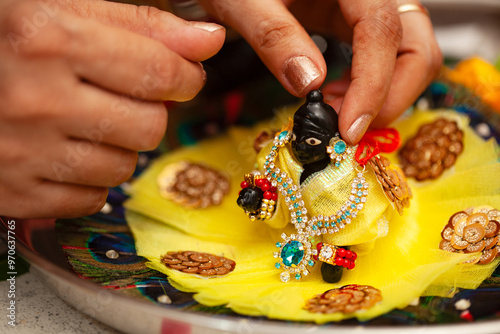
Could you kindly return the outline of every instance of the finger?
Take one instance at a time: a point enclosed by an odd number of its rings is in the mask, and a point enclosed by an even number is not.
[[[85,140],[98,144],[102,143],[130,150],[151,150],[157,147],[165,133],[167,125],[167,112],[164,104],[160,102],[152,102],[142,101],[104,91],[84,83],[78,83],[73,94],[75,100],[80,101],[77,106],[67,105],[62,108],[73,108],[71,117],[67,115],[62,119],[58,120],[62,132],[73,138]]]
[[[325,98],[329,95],[345,95],[349,87],[351,82],[350,78],[344,78],[329,82],[322,88],[323,95],[326,97]]]
[[[10,100],[15,101],[14,107],[5,103],[8,99],[0,99],[0,108],[3,104],[5,110],[4,114],[15,120],[17,124],[16,131],[12,136],[20,136],[19,129],[25,124],[27,128],[22,138],[34,135],[31,128],[33,120],[40,119],[45,119],[44,126],[54,128],[51,132],[42,137],[46,143],[48,139],[47,135],[60,135],[90,141],[94,143],[103,143],[131,150],[151,150],[157,147],[165,134],[167,122],[167,113],[162,102],[142,101],[107,91],[86,83],[76,80],[69,69],[58,61],[33,61],[33,64],[23,65],[18,65],[16,72],[23,80],[10,80],[11,84],[5,87],[3,91]],[[146,80],[143,89],[156,85],[154,80]],[[14,131],[8,126],[0,124],[1,131]],[[47,73],[51,73],[58,80],[46,80]],[[11,73],[5,73],[7,78],[15,78]],[[64,136],[53,140],[65,140]],[[32,139],[36,143],[39,139]],[[28,97],[25,92],[30,92]]]
[[[177,17],[170,13],[159,10],[153,7],[121,4],[105,1],[87,1],[65,1],[72,9],[82,15],[93,17],[100,22],[125,29],[152,38],[161,42],[171,50],[177,53],[182,57],[192,61],[197,62],[208,59],[217,53],[223,45],[225,34],[225,28],[215,23],[199,22],[189,22]]]
[[[170,100],[183,101],[192,99],[201,89],[205,82],[206,75],[200,63],[193,63],[184,59],[175,52],[170,50],[156,41],[115,28],[103,29],[102,25],[97,23],[86,23],[81,26],[82,30],[74,37],[85,52],[74,50],[70,60],[79,76],[114,91],[131,95],[142,99],[155,100]],[[148,86],[148,81],[155,82]]]
[[[0,213],[8,212],[8,215],[19,218],[72,218],[86,216],[98,212],[106,202],[108,192],[108,188],[98,187],[93,187],[47,181],[39,181],[30,189],[29,194],[23,193],[15,193],[6,189],[0,189],[2,192],[9,193],[9,199],[0,203]]]
[[[352,41],[352,29],[347,25],[341,12],[337,1],[327,0],[315,0],[312,5],[310,1],[283,1],[287,6],[290,11],[300,23],[310,31],[313,31],[324,36],[335,36],[338,40],[350,42]]]
[[[388,0],[370,2],[359,0],[340,0],[339,4],[348,24],[353,27],[353,53],[351,77],[351,83],[345,95],[339,114],[339,129],[342,136],[349,144],[356,144],[362,137],[382,106],[388,94],[396,60],[397,52],[401,37],[401,27],[395,4]]]
[[[322,90],[324,97],[325,103],[326,103],[333,107],[336,112],[339,113],[341,107],[346,93],[350,85],[350,76],[344,76],[343,78],[330,82],[323,87]]]
[[[338,114],[345,95],[349,87],[351,82],[350,73],[350,68],[345,70],[340,78],[336,80],[328,82],[322,89],[324,97],[326,103],[330,104]]]
[[[93,186],[106,187],[114,187],[128,180],[135,170],[138,154],[135,152],[114,147],[103,144],[92,143],[88,141],[74,140],[68,140],[52,147],[48,155],[49,164],[41,164],[38,169],[38,174],[41,178],[56,182]]]
[[[341,106],[344,98],[344,95],[342,94],[340,95],[326,95],[324,99],[325,103],[329,104],[337,113]]]
[[[243,0],[239,1],[229,0],[200,1],[215,18],[230,25],[242,34],[274,75],[289,92],[298,96],[305,96],[310,90],[319,88],[323,82],[326,74],[326,65],[321,53],[304,29],[291,14],[280,0],[257,0],[253,1]]]
[[[171,100],[184,101],[193,98],[204,85],[205,75],[201,64],[192,62],[185,59],[159,42],[149,38],[117,28],[104,25],[96,21],[82,19],[73,14],[60,10],[50,22],[40,28],[37,35],[28,42],[19,46],[22,55],[30,57],[64,57],[78,77],[86,80],[98,86],[120,93],[148,100]],[[18,6],[16,15],[20,17],[27,14],[22,11],[33,11],[32,7]],[[12,31],[22,35],[23,27],[19,23]]]
[[[392,80],[392,84],[386,101],[384,105],[373,123],[374,127],[385,126],[395,119],[415,102],[420,95],[435,77],[438,75],[442,65],[442,56],[433,34],[432,24],[428,16],[420,12],[407,12],[400,15],[403,28],[403,37]]]

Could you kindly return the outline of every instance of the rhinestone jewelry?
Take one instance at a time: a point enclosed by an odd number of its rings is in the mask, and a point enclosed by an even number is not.
[[[290,236],[283,232],[281,236],[283,241],[276,244],[279,249],[273,256],[281,261],[275,263],[275,268],[284,270],[280,276],[281,282],[288,282],[292,278],[299,280],[309,273],[308,266],[312,267],[315,263],[312,257],[317,255],[318,250],[313,247],[310,239],[316,236],[337,233],[351,223],[363,207],[367,197],[369,186],[362,172],[358,172],[357,177],[352,181],[350,196],[341,206],[337,213],[330,216],[320,215],[310,217],[298,186],[294,184],[292,180],[286,172],[280,171],[275,162],[279,149],[285,146],[290,140],[292,136],[292,131],[282,131],[276,135],[270,152],[266,157],[264,164],[264,175],[271,184],[276,185],[278,191],[282,194],[290,212],[290,219],[298,233]],[[337,138],[332,144],[333,154],[340,154],[341,159],[335,158],[337,168],[351,150],[342,145],[343,141]],[[339,142],[339,147],[335,146]]]

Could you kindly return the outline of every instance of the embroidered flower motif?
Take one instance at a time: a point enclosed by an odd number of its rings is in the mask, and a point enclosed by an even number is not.
[[[403,148],[399,152],[399,156],[404,174],[408,177],[413,177],[419,181],[438,178],[444,171],[454,165],[456,160],[463,150],[463,131],[459,129],[455,121],[440,118],[431,123],[425,124],[420,127],[416,136],[407,141]]]
[[[357,311],[369,309],[382,300],[382,296],[381,291],[371,286],[351,284],[337,289],[331,289],[308,300],[304,308],[306,310],[313,313],[334,313],[338,312],[347,313],[351,313]]]
[[[500,210],[487,206],[479,206],[481,207],[471,208],[453,214],[441,232],[442,240],[438,247],[443,250],[458,253],[469,253],[482,252],[481,258],[474,260],[479,264],[487,264],[500,255]]]
[[[382,156],[378,155],[370,159],[369,162],[374,171],[378,181],[382,186],[385,194],[390,201],[395,204],[396,208],[400,215],[402,215],[404,208],[408,208],[410,205],[410,200],[412,197],[412,193],[405,176],[400,169],[390,163],[388,159]]]
[[[158,176],[157,182],[162,196],[184,206],[192,208],[205,208],[214,205],[220,204],[223,198],[229,191],[229,182],[228,178],[218,171],[212,168],[199,164],[182,161],[182,162],[167,165]]]
[[[161,257],[161,262],[169,268],[177,270],[185,273],[202,275],[203,276],[218,276],[227,274],[234,270],[236,263],[232,260],[212,254],[190,251],[181,251],[177,252],[171,251]]]

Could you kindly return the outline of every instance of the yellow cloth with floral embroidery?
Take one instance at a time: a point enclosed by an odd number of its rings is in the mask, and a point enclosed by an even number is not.
[[[414,196],[411,206],[402,217],[397,214],[390,215],[390,227],[387,235],[365,245],[365,251],[360,253],[354,270],[346,271],[339,284],[329,284],[322,281],[318,263],[312,270],[311,274],[301,280],[282,283],[272,255],[281,232],[294,233],[291,224],[283,228],[272,228],[262,221],[250,222],[242,210],[235,204],[243,174],[253,169],[256,156],[251,150],[253,138],[260,129],[234,129],[226,136],[203,142],[196,146],[171,153],[157,160],[134,184],[131,190],[132,197],[127,203],[127,219],[135,237],[138,254],[148,258],[150,267],[168,274],[172,284],[180,290],[194,292],[196,301],[209,306],[225,305],[241,314],[258,316],[263,315],[271,318],[322,323],[356,317],[361,320],[367,320],[396,308],[405,307],[418,296],[431,294],[444,296],[451,293],[458,287],[475,288],[494,271],[500,258],[487,265],[482,266],[462,263],[478,255],[449,253],[438,249],[441,231],[451,214],[471,206],[487,205],[500,208],[500,168],[496,143],[490,141],[486,142],[476,136],[467,126],[467,120],[453,113],[415,112],[411,117],[396,124],[403,142],[414,133],[420,125],[443,115],[458,119],[464,131],[464,150],[451,170],[446,171],[438,180],[419,183],[409,180]],[[166,164],[185,159],[206,164],[221,170],[231,177],[231,190],[220,206],[197,210],[184,208],[160,196],[155,179]],[[326,290],[352,283],[372,285],[382,291],[383,300],[371,309],[350,314],[313,314],[303,309],[306,300]],[[207,279],[166,268],[160,261],[160,256],[168,251],[193,250],[223,255],[236,261],[236,269],[227,276]],[[370,178],[370,196],[376,197],[378,183]],[[392,209],[381,204],[379,214]],[[277,227],[283,225],[283,221],[269,222]],[[361,211],[371,212],[369,205]],[[392,154],[391,161],[398,163]],[[358,224],[358,218],[350,224]]]

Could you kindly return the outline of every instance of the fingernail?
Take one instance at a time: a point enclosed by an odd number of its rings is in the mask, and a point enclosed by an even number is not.
[[[203,65],[201,62],[198,62],[198,63],[201,68],[203,75],[203,84],[204,86],[207,80],[207,75]]]
[[[286,61],[283,66],[283,72],[285,77],[292,86],[297,93],[303,95],[310,84],[317,78],[321,75],[321,71],[318,68],[312,61],[312,60],[305,56],[297,56]]]
[[[353,145],[354,144],[360,141],[362,137],[365,133],[369,126],[372,120],[372,116],[368,114],[364,114],[361,116],[352,124],[347,132],[347,136]]]
[[[197,21],[193,21],[195,22],[191,22],[192,26],[209,32],[213,32],[218,30],[225,29],[222,26],[214,23],[203,22]]]

